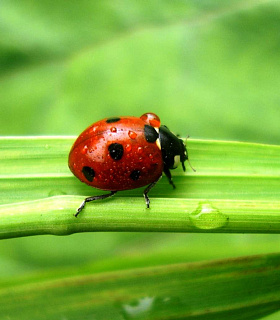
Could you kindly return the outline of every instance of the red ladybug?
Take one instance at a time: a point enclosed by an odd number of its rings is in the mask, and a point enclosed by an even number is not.
[[[148,185],[144,191],[144,197],[148,209],[150,202],[148,193],[155,185],[161,177],[163,171],[168,179],[170,184],[175,188],[170,171],[170,169],[175,169],[181,161],[184,172],[185,168],[184,162],[189,159],[186,147],[183,141],[176,136],[165,126],[160,126],[160,120],[158,116],[152,113],[145,113],[140,118],[134,117],[112,117],[97,122],[88,127],[77,139],[71,149],[69,156],[69,167],[73,174],[83,182],[98,189],[107,190],[111,191],[110,193],[86,198],[78,209],[75,215],[77,217],[84,207],[86,202],[102,199],[112,196],[118,191],[137,188]]]

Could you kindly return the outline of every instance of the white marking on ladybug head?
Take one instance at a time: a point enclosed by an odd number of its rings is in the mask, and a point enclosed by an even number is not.
[[[180,155],[175,155],[174,159],[174,163],[173,168],[177,168],[180,163]]]
[[[161,144],[159,138],[157,138],[156,143],[157,147],[158,145],[159,150],[161,150]],[[154,127],[154,128],[159,135],[159,127]]]
[[[156,143],[156,144],[161,151],[161,144],[159,138],[157,138]]]

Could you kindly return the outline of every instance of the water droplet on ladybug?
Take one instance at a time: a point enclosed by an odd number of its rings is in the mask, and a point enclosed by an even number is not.
[[[128,134],[131,139],[135,139],[137,136],[136,132],[132,131],[129,131]]]
[[[132,148],[130,144],[128,144],[125,146],[125,150],[128,152],[130,152]]]
[[[140,118],[147,124],[153,126],[151,127],[159,128],[160,126],[160,119],[156,114],[152,113],[145,113],[147,114],[143,114]]]
[[[89,146],[85,145],[82,150],[81,152],[82,154],[86,154],[88,151],[88,147]]]
[[[139,151],[137,152],[141,154],[143,152],[143,148],[142,147],[138,147],[137,151]]]
[[[98,127],[99,126],[94,126],[91,128],[91,132],[94,133],[97,131]]]

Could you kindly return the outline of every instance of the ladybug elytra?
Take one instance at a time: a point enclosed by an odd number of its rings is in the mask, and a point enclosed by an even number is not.
[[[170,169],[175,169],[181,162],[184,172],[185,168],[184,162],[189,159],[187,150],[183,140],[174,135],[165,125],[161,126],[159,117],[153,113],[145,113],[140,118],[134,117],[113,117],[104,119],[93,124],[80,134],[71,149],[69,156],[69,167],[73,174],[83,182],[93,187],[104,190],[108,190],[110,193],[86,198],[78,209],[75,215],[77,217],[84,207],[86,203],[94,200],[98,200],[110,197],[119,191],[137,188],[148,185],[144,191],[144,196],[147,208],[149,208],[150,202],[148,192],[152,189],[162,176],[163,171],[168,179],[170,184],[175,188],[171,174]]]

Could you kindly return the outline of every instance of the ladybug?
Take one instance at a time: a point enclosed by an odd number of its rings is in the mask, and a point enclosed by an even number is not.
[[[143,193],[147,208],[151,205],[148,195],[149,191],[155,186],[162,176],[162,171],[166,175],[170,184],[175,188],[171,174],[170,169],[175,169],[181,161],[184,172],[185,168],[184,162],[189,159],[187,150],[183,140],[174,135],[165,125],[161,126],[159,117],[153,113],[145,113],[140,118],[136,117],[112,117],[104,119],[93,124],[81,133],[70,150],[69,159],[69,167],[73,174],[83,182],[93,187],[111,192],[103,195],[87,197],[82,203],[75,214],[76,218],[87,202],[103,199],[113,196],[118,191],[127,190],[147,186]]]

